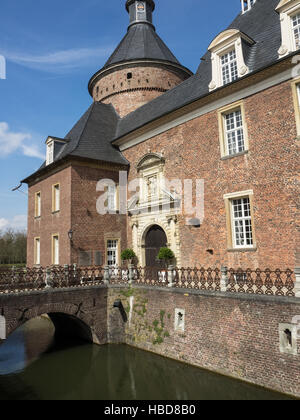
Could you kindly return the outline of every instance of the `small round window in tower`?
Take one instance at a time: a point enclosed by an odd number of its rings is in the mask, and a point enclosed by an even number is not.
[[[130,71],[128,74],[127,72],[127,80],[128,80],[132,79],[133,75]]]

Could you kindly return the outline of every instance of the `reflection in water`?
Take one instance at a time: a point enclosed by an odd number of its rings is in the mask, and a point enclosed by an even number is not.
[[[0,347],[0,375],[10,374],[21,371],[43,353],[48,350],[52,344],[54,339],[55,329],[53,323],[47,315],[42,316],[29,321],[11,335]]]
[[[54,334],[54,327],[49,318],[39,318],[28,324],[11,336],[9,340],[0,347],[0,399],[7,400],[127,400],[233,400],[241,399],[246,400],[263,400],[285,399],[282,395],[270,392],[184,364],[149,353],[123,345],[117,345],[97,346],[88,344],[71,348],[53,347],[37,359],[38,354],[43,352],[49,348],[53,342]]]

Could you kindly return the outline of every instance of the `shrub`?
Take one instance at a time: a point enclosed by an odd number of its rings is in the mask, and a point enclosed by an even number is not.
[[[128,261],[136,259],[136,255],[134,251],[131,249],[127,249],[125,250],[121,253],[121,257],[122,261]]]
[[[157,258],[160,260],[167,262],[165,263],[170,263],[173,259],[174,261],[175,256],[172,250],[168,248],[161,248],[160,250]]]

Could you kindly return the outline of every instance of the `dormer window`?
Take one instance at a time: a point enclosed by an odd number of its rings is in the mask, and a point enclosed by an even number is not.
[[[212,67],[212,80],[209,86],[210,91],[230,83],[247,74],[250,71],[245,62],[244,55],[244,48],[254,45],[254,41],[245,34],[235,29],[231,29],[225,31],[218,35],[210,45],[208,49],[211,53]]]
[[[293,16],[292,21],[294,37],[295,46],[296,50],[300,48],[300,11],[297,15]]]
[[[241,0],[242,10],[243,14],[244,13],[250,10],[256,1],[257,0]]]
[[[229,83],[232,82],[238,78],[238,71],[237,62],[236,51],[232,50],[221,57],[222,72],[223,82],[224,85]]]
[[[53,163],[54,157],[54,142],[52,141],[48,143],[47,144],[47,148],[46,161],[46,165]]]
[[[46,164],[47,166],[53,163],[55,159],[59,156],[61,152],[63,147],[65,146],[68,141],[69,140],[53,137],[49,137],[46,141]]]
[[[282,40],[282,44],[278,52],[280,58],[291,53],[300,49],[300,1],[292,0],[281,0],[281,1],[275,10],[280,14],[281,30]]]

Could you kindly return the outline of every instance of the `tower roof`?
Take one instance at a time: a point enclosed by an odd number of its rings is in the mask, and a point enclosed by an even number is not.
[[[158,35],[153,27],[147,24],[139,23],[129,27],[128,32],[104,66],[106,68],[112,65],[132,60],[142,59],[167,61],[179,65],[181,64]]]
[[[92,89],[96,80],[98,80],[103,74],[113,70],[115,67],[129,64],[132,62],[154,62],[157,64],[166,65],[174,68],[188,77],[193,74],[190,70],[180,64],[180,63],[156,32],[154,25],[152,23],[152,13],[155,8],[155,4],[153,0],[146,0],[142,1],[134,0],[127,0],[125,5],[130,17],[130,24],[126,34],[106,63],[103,68],[96,73],[91,79],[89,83],[89,90],[92,94]]]

